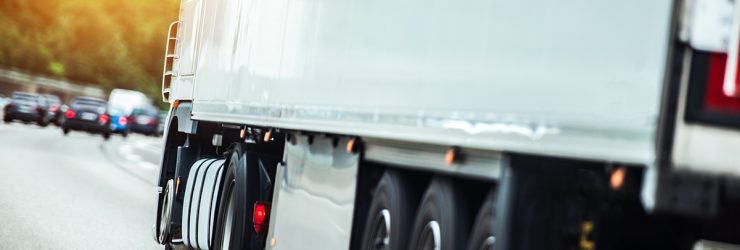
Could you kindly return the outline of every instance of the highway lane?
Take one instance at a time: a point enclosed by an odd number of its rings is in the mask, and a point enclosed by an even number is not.
[[[36,125],[13,124],[0,124],[0,249],[162,249],[152,239],[151,232],[156,206],[155,186],[161,147],[161,138],[132,135],[125,139],[117,135],[105,142],[101,136],[78,132],[64,136],[58,127],[41,128]]]

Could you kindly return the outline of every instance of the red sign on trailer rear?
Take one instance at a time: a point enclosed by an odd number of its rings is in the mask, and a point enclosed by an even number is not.
[[[728,92],[728,82],[726,77],[730,71],[735,71],[736,66],[730,64],[730,57],[721,53],[713,53],[710,57],[709,62],[708,75],[706,81],[706,88],[704,104],[707,110],[712,111],[726,113],[740,113],[740,96],[735,95],[736,80],[732,79],[730,82],[732,85],[732,92]]]

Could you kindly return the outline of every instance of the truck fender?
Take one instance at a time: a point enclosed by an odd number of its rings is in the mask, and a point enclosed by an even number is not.
[[[179,104],[173,107],[170,119],[170,122],[175,119],[177,119],[177,131],[189,134],[195,134],[197,131],[197,122],[191,119],[192,108],[193,108],[192,102],[178,102]]]

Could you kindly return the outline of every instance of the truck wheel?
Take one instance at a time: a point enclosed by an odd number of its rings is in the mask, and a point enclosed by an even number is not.
[[[167,181],[166,186],[164,190],[163,209],[161,209],[161,218],[159,228],[157,243],[168,245],[170,238],[170,223],[172,215],[172,202],[174,202],[174,181],[171,179]]]
[[[412,232],[411,240],[409,249],[420,250],[432,250],[437,249],[446,250],[465,249],[465,242],[468,228],[465,224],[466,220],[464,202],[455,194],[453,184],[449,179],[442,177],[436,177],[432,181],[423,196],[421,204],[416,216]]]
[[[486,198],[477,215],[471,231],[471,235],[468,241],[468,250],[492,250],[496,239],[493,231],[495,216],[495,204],[496,200],[495,189],[490,191]]]
[[[103,136],[104,140],[109,140],[111,136],[110,133],[104,133]]]
[[[71,129],[65,128],[63,128],[63,133],[65,136],[69,134],[70,130]]]
[[[410,193],[410,189],[397,172],[389,170],[385,172],[378,185],[373,193],[373,197],[368,212],[368,217],[365,225],[361,249],[365,250],[376,249],[389,249],[394,250],[406,249],[408,240],[408,236],[413,216],[412,212],[417,204],[413,201]]]
[[[213,237],[213,249],[257,249],[260,247],[253,247],[253,240],[255,237],[251,216],[254,208],[253,205],[257,199],[257,191],[259,187],[259,176],[255,173],[257,161],[256,157],[251,154],[247,155],[244,144],[235,144],[229,159],[222,183],[220,199],[217,209],[216,224]]]

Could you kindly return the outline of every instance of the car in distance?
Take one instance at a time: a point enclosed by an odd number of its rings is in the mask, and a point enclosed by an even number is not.
[[[17,120],[25,122],[33,122],[43,127],[48,125],[49,119],[46,103],[44,99],[38,94],[23,92],[14,92],[8,104],[4,108],[3,120],[7,123]]]
[[[110,128],[112,133],[122,135],[123,137],[127,137],[129,130],[129,120],[128,115],[123,108],[111,106],[109,102],[108,113],[110,117]]]
[[[111,133],[110,124],[110,117],[107,111],[107,103],[101,99],[93,97],[76,97],[69,106],[66,111],[61,125],[64,135],[67,135],[71,130],[81,131],[85,131],[90,133],[101,134],[106,140],[110,138]]]
[[[127,115],[130,115],[134,109],[140,108],[144,108],[152,106],[151,101],[145,94],[139,91],[124,89],[113,89],[109,95],[108,102],[109,106],[115,107],[121,109],[126,112]]]
[[[46,94],[42,96],[45,99],[48,106],[48,113],[49,121],[54,124],[58,126],[62,125],[61,124],[60,117],[61,119],[62,110],[61,112],[62,107],[62,103],[59,97],[55,95],[47,94]]]
[[[133,132],[153,136],[157,134],[160,121],[160,119],[158,116],[158,112],[155,108],[151,107],[143,107],[141,108],[137,108],[133,110],[129,118],[130,127],[130,131]]]
[[[168,112],[164,111],[159,111],[159,115],[158,113],[159,119],[159,125],[157,130],[157,134],[158,136],[162,136],[164,132],[166,123],[168,116]]]

